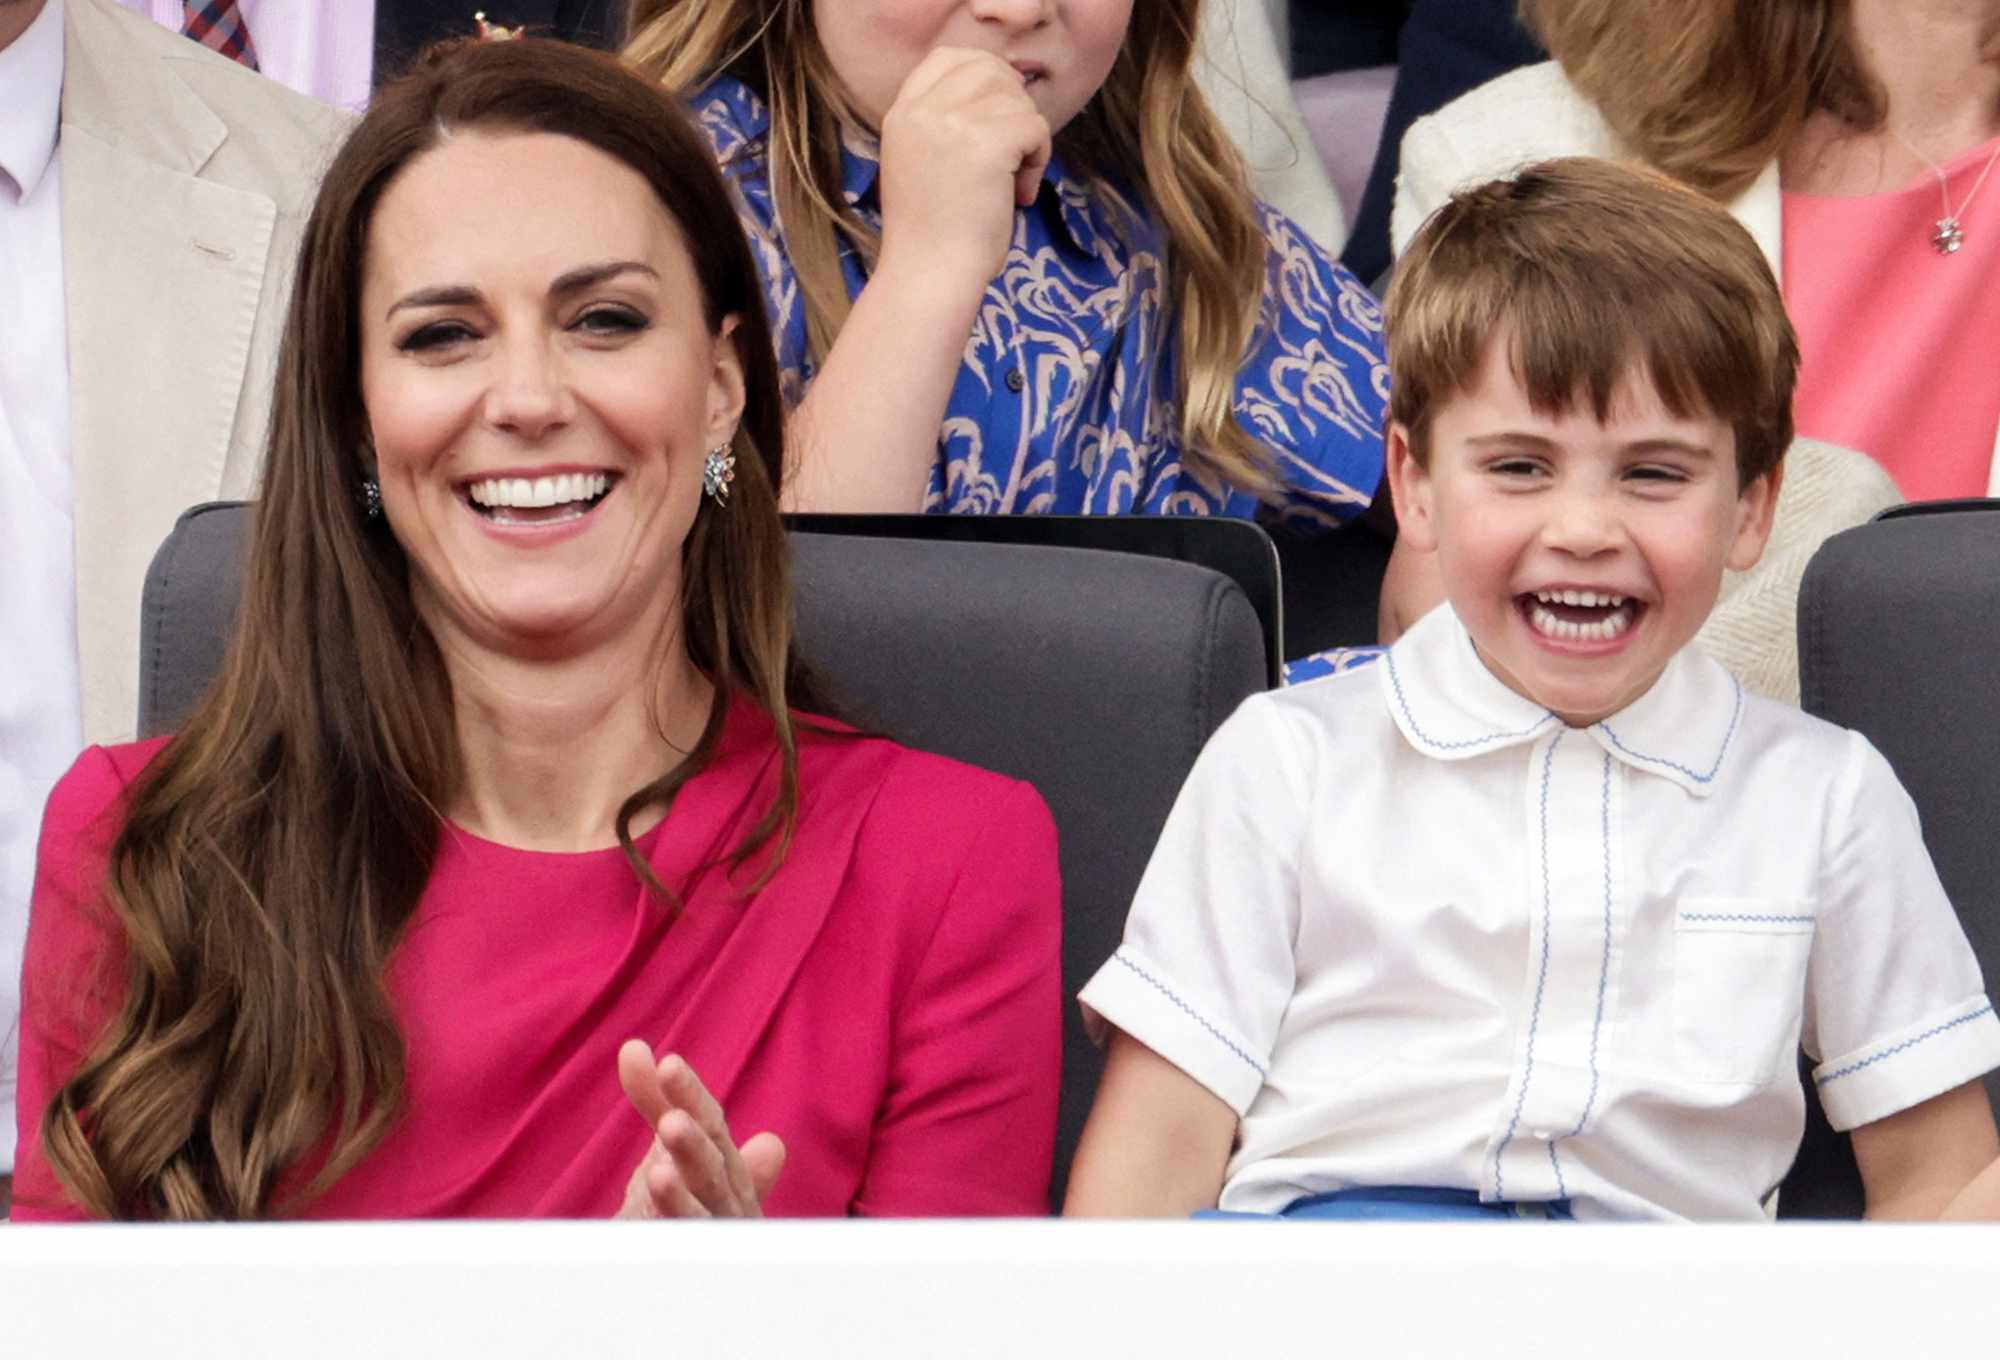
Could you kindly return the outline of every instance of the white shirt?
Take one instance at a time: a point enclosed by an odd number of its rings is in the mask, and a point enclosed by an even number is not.
[[[1795,1156],[1804,1112],[1794,1053],[1803,1045],[1834,1127],[1868,1124],[2000,1065],[2000,1023],[1920,838],[1914,805],[1866,739],[1745,691],[1717,662],[1686,648],[1645,695],[1612,718],[1580,731],[1502,685],[1481,663],[1449,605],[1420,621],[1377,665],[1248,699],[1199,757],[1142,880],[1121,948],[1081,993],[1090,1021],[1118,1026],[1196,1078],[1241,1116],[1219,1207],[1273,1213],[1300,1196],[1354,1186],[1416,1185],[1477,1190],[1484,1201],[1570,1199],[1581,1218],[1754,1219]]]
[[[262,73],[290,88],[346,110],[359,112],[367,106],[371,91],[376,5],[365,0],[237,0]],[[125,8],[151,17],[156,23],[180,33],[185,26],[184,0],[117,0]],[[464,16],[468,24],[478,3],[470,3]]]
[[[47,794],[82,746],[81,687],[75,613],[76,603],[58,140],[64,60],[63,0],[50,0],[35,21],[0,53],[0,1175],[12,1169],[15,1140],[14,1100],[21,963],[39,827]]]

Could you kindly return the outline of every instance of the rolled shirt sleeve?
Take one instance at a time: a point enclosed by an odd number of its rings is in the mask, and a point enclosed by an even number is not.
[[[1309,763],[1284,714],[1262,697],[1252,697],[1210,739],[1177,799],[1137,892],[1122,944],[1079,995],[1088,1028],[1101,1043],[1109,1026],[1126,1032],[1197,1080],[1242,1115],[1260,1091],[1294,984],[1294,946],[1299,916],[1298,868],[1309,800]]]
[[[1812,1076],[1830,1123],[1842,1131],[1878,1120],[1965,1083],[2000,1065],[2000,1025],[1973,954],[1924,846],[1916,808],[1883,757],[1865,739],[1855,734],[1836,796],[1819,918],[1808,981],[1802,1044],[1817,1063]]]

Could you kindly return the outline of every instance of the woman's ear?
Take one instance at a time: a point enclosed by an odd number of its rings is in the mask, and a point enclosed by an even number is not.
[[[1412,548],[1426,552],[1435,551],[1437,544],[1432,503],[1432,486],[1429,473],[1415,455],[1409,430],[1402,422],[1391,421],[1388,427],[1385,443],[1385,463],[1398,529],[1398,537]]]
[[[723,318],[713,340],[714,353],[708,404],[708,446],[712,448],[729,442],[739,425],[746,401],[744,370],[735,335],[740,318],[733,312]]]

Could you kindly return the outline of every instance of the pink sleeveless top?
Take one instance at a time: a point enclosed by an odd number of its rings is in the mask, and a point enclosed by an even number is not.
[[[1783,292],[1801,343],[1802,365],[1795,409],[1799,434],[1865,451],[1882,463],[1910,500],[1986,495],[2000,417],[2000,166],[1970,195],[2000,143],[1996,138],[1942,165],[1963,233],[1959,251],[1941,255],[1930,242],[1943,210],[1937,178],[1928,171],[1899,191],[1865,196],[1823,196],[1786,192],[1783,197]]]

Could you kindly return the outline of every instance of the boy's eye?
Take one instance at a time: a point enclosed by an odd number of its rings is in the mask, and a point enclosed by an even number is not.
[[[1629,470],[1628,475],[1636,480],[1666,483],[1686,481],[1686,473],[1678,468],[1660,465],[1638,465]]]
[[[1488,470],[1494,474],[1506,477],[1529,477],[1537,475],[1541,472],[1541,464],[1530,458],[1507,458],[1494,461],[1488,465]]]
[[[630,307],[617,305],[604,305],[587,309],[572,324],[572,329],[593,335],[608,336],[624,335],[643,330],[649,323],[647,317]]]
[[[472,329],[462,321],[442,320],[423,325],[399,341],[397,347],[404,352],[421,352],[436,351],[461,342],[478,338]]]

